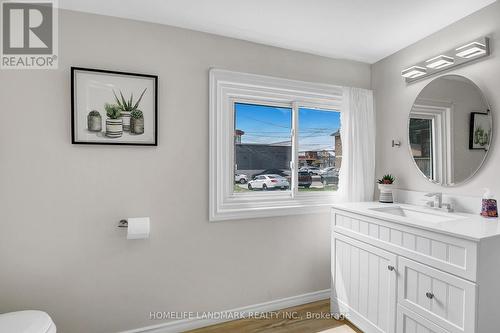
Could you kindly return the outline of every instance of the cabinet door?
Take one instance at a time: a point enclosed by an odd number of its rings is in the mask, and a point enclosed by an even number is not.
[[[475,315],[476,285],[468,281],[419,263],[413,261],[409,259],[400,257],[398,260],[400,279],[399,278],[398,303],[404,306],[415,313],[435,323],[450,332],[455,333],[473,333],[475,330]]]
[[[398,305],[398,309],[397,314],[398,314],[397,323],[397,332],[404,333],[451,333],[422,317],[416,314],[400,305]]]
[[[358,241],[343,235],[334,233],[332,240],[332,293],[331,297],[332,313],[345,315],[348,319],[366,333],[377,332],[384,332],[391,333],[395,332],[396,312],[396,256],[383,250]]]

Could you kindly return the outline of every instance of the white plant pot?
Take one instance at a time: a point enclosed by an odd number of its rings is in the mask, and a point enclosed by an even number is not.
[[[378,189],[379,187],[380,193],[379,202],[386,203],[393,203],[393,194],[394,184],[378,184]]]
[[[378,187],[381,192],[392,192],[394,188],[394,184],[378,184]]]
[[[106,118],[106,136],[112,138],[118,138],[122,136],[123,132],[123,128],[122,119],[112,119],[108,118],[107,120]]]
[[[125,111],[121,111],[121,113],[119,119],[122,119],[123,125],[123,131],[130,131],[130,124],[131,116],[131,112]]]

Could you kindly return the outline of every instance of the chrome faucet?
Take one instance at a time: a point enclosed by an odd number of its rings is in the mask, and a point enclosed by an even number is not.
[[[433,193],[428,193],[424,195],[427,197],[434,197],[434,200],[432,201],[428,201],[427,205],[434,208],[441,208],[442,206],[442,193],[438,192],[431,192]]]
[[[451,203],[443,203],[442,194],[443,193],[437,192],[433,192],[425,194],[426,197],[434,197],[433,201],[427,201],[426,205],[429,207],[437,209],[442,209],[447,211],[448,212],[453,212],[453,207]]]

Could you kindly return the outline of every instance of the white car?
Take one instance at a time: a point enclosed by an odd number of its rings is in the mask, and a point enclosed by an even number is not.
[[[259,189],[265,190],[272,189],[287,189],[291,186],[287,179],[279,175],[273,174],[267,174],[265,175],[258,175],[252,180],[248,182],[248,190]]]
[[[329,172],[336,169],[334,168],[336,167],[327,167],[322,169],[321,169],[319,173],[321,175],[327,174]]]
[[[235,182],[237,183],[244,184],[248,182],[248,176],[244,174],[235,174]]]
[[[319,175],[320,173],[320,169],[316,167],[310,166],[304,166],[299,169],[299,171],[303,172],[307,172],[311,175]]]

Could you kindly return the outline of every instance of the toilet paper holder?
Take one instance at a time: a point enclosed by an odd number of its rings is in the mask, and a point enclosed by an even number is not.
[[[148,239],[150,234],[150,217],[132,217],[128,218],[119,220],[118,228],[126,228],[126,232],[127,240],[131,240]]]
[[[128,221],[124,219],[123,219],[119,221],[118,227],[123,228],[127,228],[128,226]]]

